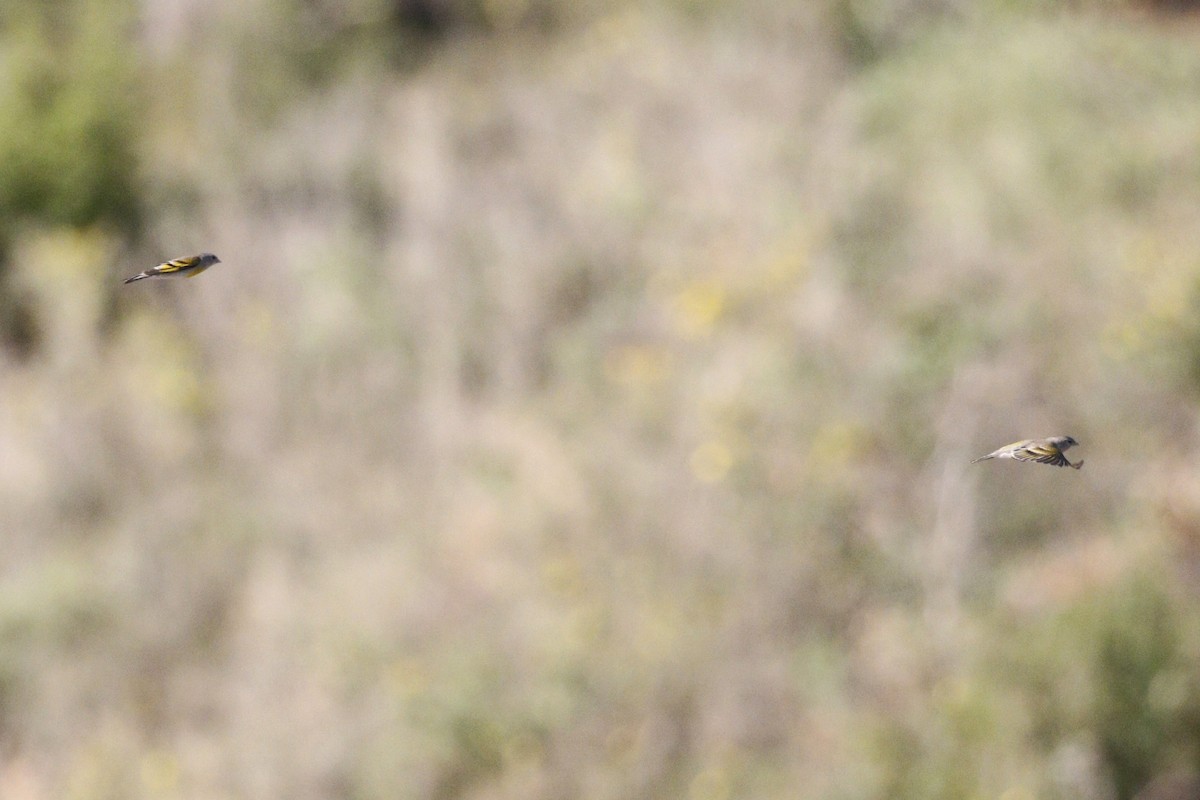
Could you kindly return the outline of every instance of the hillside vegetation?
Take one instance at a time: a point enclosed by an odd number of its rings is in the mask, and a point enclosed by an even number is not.
[[[0,798],[7,800],[142,798],[581,800],[1184,798],[1200,768],[1200,29],[1184,4],[973,0],[391,0],[8,0],[0,12]],[[1084,470],[969,460],[1019,438],[1072,434]],[[120,282],[153,263],[207,250],[224,262],[194,280]]]

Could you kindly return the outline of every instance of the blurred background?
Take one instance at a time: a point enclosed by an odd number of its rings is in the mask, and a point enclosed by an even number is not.
[[[782,798],[1196,798],[1200,760],[1200,28],[1191,3],[1076,0],[5,0],[0,26],[0,797],[567,800]],[[969,460],[1018,438],[1074,435],[1083,471]],[[156,262],[211,249],[224,260],[197,280],[120,282]]]

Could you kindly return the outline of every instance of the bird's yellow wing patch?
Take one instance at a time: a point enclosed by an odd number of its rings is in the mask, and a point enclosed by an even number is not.
[[[176,259],[159,265],[155,270],[160,273],[172,273],[177,272],[186,268],[194,263],[194,259]]]

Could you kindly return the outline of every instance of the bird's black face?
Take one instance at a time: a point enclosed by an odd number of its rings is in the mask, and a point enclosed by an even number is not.
[[[1078,442],[1072,437],[1068,436],[1064,438],[1064,443],[1070,446],[1077,446]]]

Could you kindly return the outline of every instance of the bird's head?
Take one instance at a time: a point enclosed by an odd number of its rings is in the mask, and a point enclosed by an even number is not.
[[[214,253],[204,253],[199,256],[199,264],[206,267],[220,262],[220,259]]]

